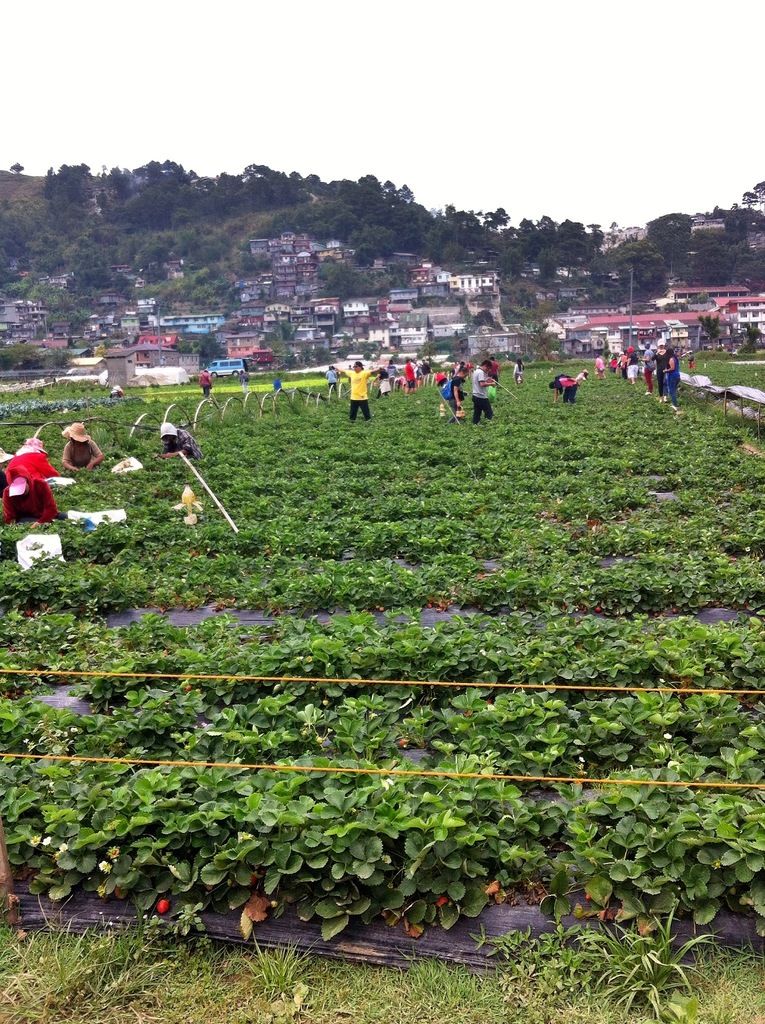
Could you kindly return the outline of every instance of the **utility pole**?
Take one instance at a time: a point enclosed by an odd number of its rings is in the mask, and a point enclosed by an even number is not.
[[[155,299],[155,313],[157,329],[158,345],[158,366],[164,366],[164,355],[163,340],[160,321],[160,307],[159,302]]]
[[[629,336],[628,347],[632,345],[633,327],[633,295],[634,273],[634,266],[630,266],[630,286],[629,309]]]

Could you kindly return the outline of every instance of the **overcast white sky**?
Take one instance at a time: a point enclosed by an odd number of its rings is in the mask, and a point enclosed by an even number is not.
[[[30,174],[64,163],[136,167],[152,159],[172,159],[201,174],[236,173],[252,162],[331,178],[357,178],[366,172],[410,187],[425,206],[488,210],[503,205],[516,225],[525,216],[630,225],[676,210],[692,213],[739,201],[742,192],[765,177],[765,148],[762,117],[761,4],[755,0],[640,0],[548,0],[529,4],[526,0],[312,0],[242,2],[185,0],[67,0],[3,5],[1,168],[19,161]]]

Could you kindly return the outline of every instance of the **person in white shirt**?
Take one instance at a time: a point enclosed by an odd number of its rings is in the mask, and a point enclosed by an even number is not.
[[[483,361],[479,367],[474,370],[472,380],[473,424],[479,424],[482,415],[488,420],[493,419],[493,411],[488,392],[489,387],[496,385],[496,381],[490,374],[492,363],[488,359]]]

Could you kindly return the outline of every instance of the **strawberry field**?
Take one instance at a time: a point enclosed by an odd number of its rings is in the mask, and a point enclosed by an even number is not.
[[[684,395],[682,418],[617,378],[583,385],[574,406],[553,405],[548,373],[531,373],[513,398],[501,394],[491,424],[446,424],[435,388],[372,403],[373,421],[348,424],[346,404],[303,395],[275,403],[234,402],[223,417],[182,397],[170,418],[197,421],[202,473],[240,528],[235,535],[180,460],[155,460],[162,406],[152,397],[77,409],[106,449],[106,463],[57,495],[61,509],[127,509],[127,520],[86,532],[75,522],[56,523],[66,559],[20,570],[14,544],[29,528],[4,527],[0,555],[0,668],[18,670],[0,676],[0,750],[34,756],[0,762],[0,813],[17,882],[60,902],[79,890],[136,907],[184,924],[205,911],[232,912],[248,937],[263,919],[294,910],[301,920],[320,920],[327,940],[354,922],[385,921],[415,937],[431,924],[447,928],[497,902],[541,901],[544,912],[650,923],[670,911],[706,927],[727,910],[765,926],[765,798],[758,788],[703,789],[693,782],[765,783],[765,706],[759,696],[765,665],[765,521],[762,504],[765,463],[752,448],[752,428]],[[40,433],[57,465],[66,397],[59,408],[4,410],[2,447],[12,451],[34,429],[14,423],[52,421]],[[216,768],[210,762],[363,770],[360,774]],[[188,482],[204,505],[194,526],[175,508]],[[93,757],[204,762],[202,767],[94,763]],[[144,471],[117,477],[107,468],[128,454],[143,461]],[[680,783],[675,787],[599,784],[600,778]]]

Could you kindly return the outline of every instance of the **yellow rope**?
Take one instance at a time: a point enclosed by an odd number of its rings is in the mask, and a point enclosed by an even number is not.
[[[25,669],[0,668],[0,675],[19,675],[76,678],[106,678],[221,681],[231,681],[235,683],[284,682],[317,685],[392,686],[449,688],[505,689],[518,690],[545,691],[554,690],[569,691],[631,693],[704,694],[746,696],[765,696],[765,689],[680,687],[664,686],[615,686],[584,684],[566,684],[555,682],[533,684],[512,682],[375,679],[344,677],[283,676],[189,673],[134,672],[120,671],[93,671],[37,668]]]
[[[0,760],[26,760],[74,763],[117,764],[136,766],[155,766],[280,772],[382,776],[389,777],[415,777],[486,780],[519,783],[630,786],[653,786],[663,788],[711,789],[730,790],[765,789],[765,782],[694,781],[547,776],[512,775],[493,773],[414,769],[290,765],[249,763],[128,758],[1,752]]]

